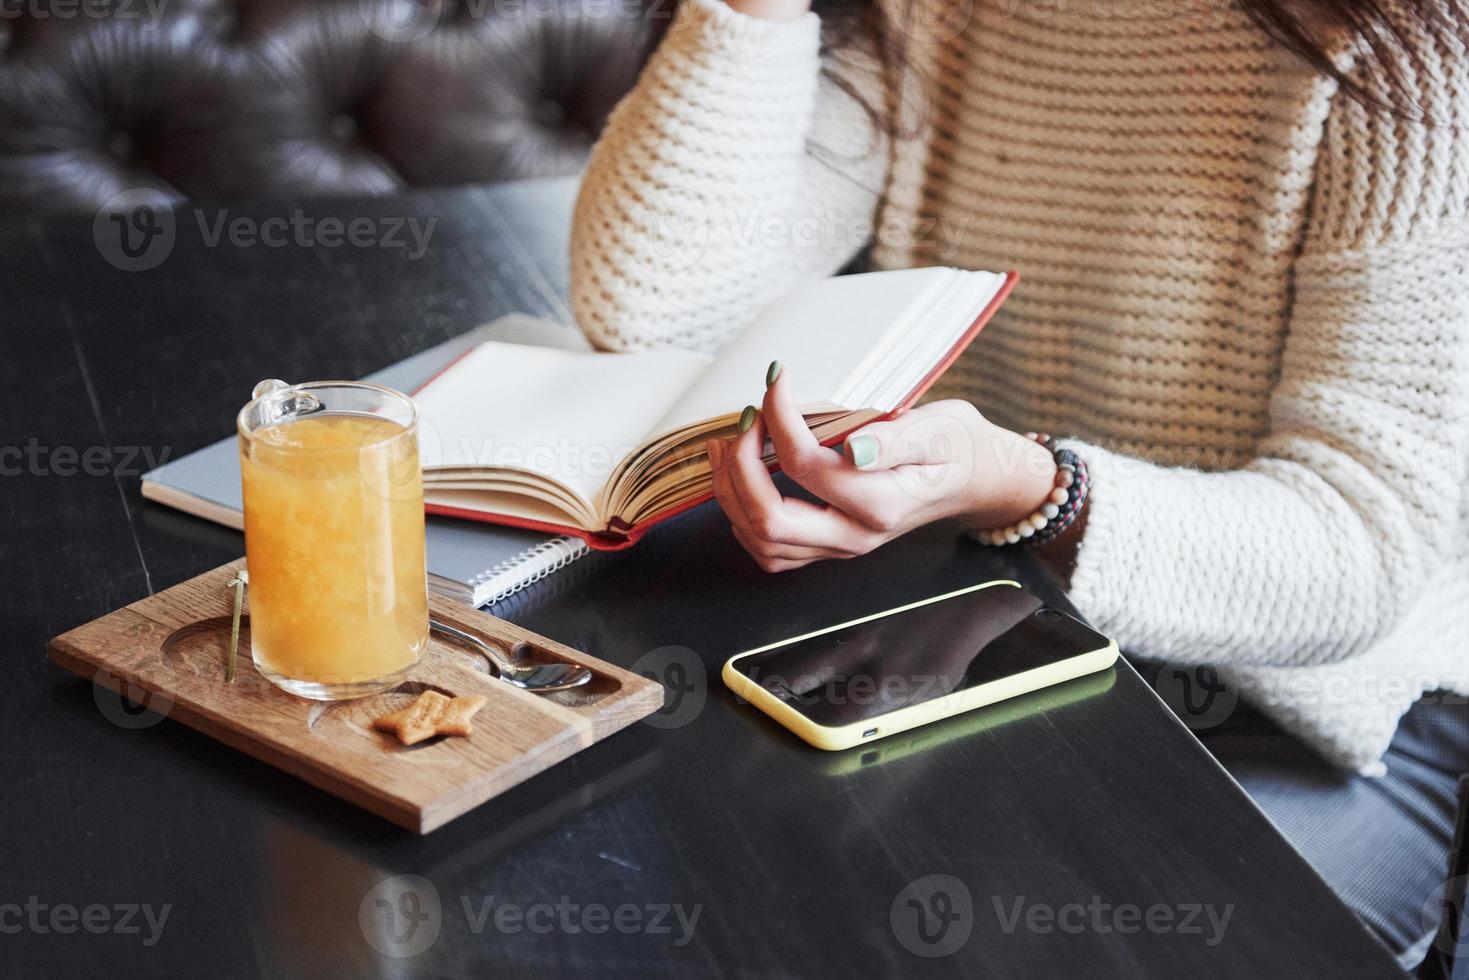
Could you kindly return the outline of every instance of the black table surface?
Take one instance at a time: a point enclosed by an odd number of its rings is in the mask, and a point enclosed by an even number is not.
[[[178,213],[171,250],[153,269],[127,272],[105,256],[90,216],[0,224],[0,446],[23,449],[1,456],[0,729],[0,974],[7,976],[428,976],[463,975],[1133,977],[1392,976],[1393,962],[1126,662],[1088,685],[1034,695],[841,754],[816,752],[732,697],[717,679],[721,662],[738,650],[1004,574],[1056,598],[1054,583],[1024,558],[987,553],[944,524],[924,529],[865,558],[767,577],[740,553],[718,511],[705,506],[661,528],[629,552],[591,557],[494,608],[498,614],[615,663],[657,671],[677,689],[662,713],[598,744],[424,838],[412,835],[190,730],[119,702],[44,661],[47,638],[243,554],[241,536],[141,501],[138,476],[163,453],[176,457],[221,437],[259,378],[357,377],[510,311],[569,321],[565,248],[572,184],[552,181],[363,199],[194,206]],[[436,218],[425,254],[406,248],[297,239],[279,247],[209,240],[216,220],[289,218],[299,209],[306,220],[368,218],[379,233],[404,217]]]

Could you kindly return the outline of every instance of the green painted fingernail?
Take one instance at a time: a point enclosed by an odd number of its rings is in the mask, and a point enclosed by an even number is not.
[[[765,381],[767,388],[773,385],[778,378],[782,369],[782,364],[777,360],[771,362],[767,370]]]
[[[846,442],[846,448],[848,457],[855,466],[860,469],[866,468],[876,462],[878,451],[877,439],[868,434],[859,434],[851,437]]]
[[[757,409],[752,405],[745,407],[741,414],[738,425],[738,430],[741,434],[747,432],[753,425],[758,415]]]

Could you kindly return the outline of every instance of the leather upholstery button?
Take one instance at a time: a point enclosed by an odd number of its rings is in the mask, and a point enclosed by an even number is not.
[[[356,137],[359,129],[356,119],[348,113],[339,113],[330,120],[329,131],[332,137],[344,142],[350,141]]]
[[[132,134],[127,132],[115,132],[107,140],[108,151],[115,157],[126,160],[132,157],[136,150],[136,142]]]
[[[550,127],[561,125],[566,120],[566,113],[561,104],[553,100],[545,99],[538,103],[533,114],[536,121],[542,125]]]

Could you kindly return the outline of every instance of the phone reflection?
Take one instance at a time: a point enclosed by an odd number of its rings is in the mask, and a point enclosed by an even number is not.
[[[801,759],[822,776],[845,777],[888,763],[894,763],[1011,724],[1033,719],[1106,693],[1113,687],[1116,677],[1115,667],[979,708],[866,745],[861,745],[838,752],[801,752]]]

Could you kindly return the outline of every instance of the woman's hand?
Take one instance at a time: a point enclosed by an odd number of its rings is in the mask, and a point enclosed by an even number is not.
[[[972,528],[1004,527],[1034,512],[1053,489],[1056,470],[1051,454],[1036,442],[989,423],[969,402],[944,400],[918,407],[891,421],[870,424],[847,437],[843,453],[820,445],[795,407],[787,373],[772,365],[775,379],[749,429],[732,440],[711,440],[707,446],[713,471],[715,496],[730,519],[734,535],[765,571],[785,571],[825,558],[846,558],[864,554],[914,528],[941,518],[962,517]],[[768,434],[784,473],[825,503],[782,497],[761,457]]]

